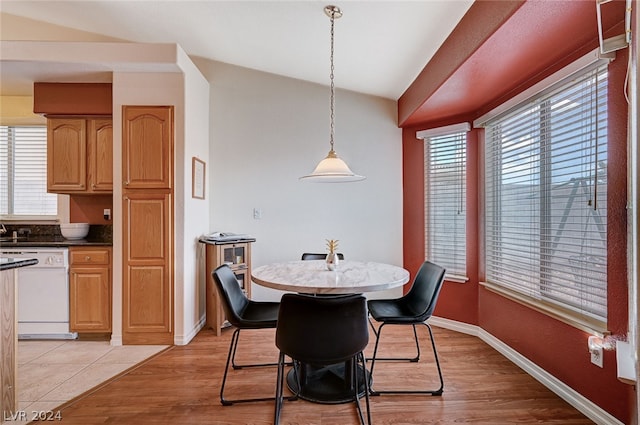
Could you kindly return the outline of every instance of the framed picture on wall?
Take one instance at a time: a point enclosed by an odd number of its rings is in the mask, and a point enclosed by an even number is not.
[[[205,174],[206,166],[205,162],[193,156],[192,161],[192,198],[201,199],[205,199]]]

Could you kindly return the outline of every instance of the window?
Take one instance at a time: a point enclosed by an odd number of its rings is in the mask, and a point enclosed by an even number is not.
[[[46,216],[57,216],[57,195],[47,193],[47,169],[46,165],[47,157],[46,149],[47,145],[47,126],[0,126],[0,215],[5,217]]]
[[[596,64],[562,81],[523,104],[512,109],[486,123],[485,182],[486,221],[485,225],[486,283],[516,292],[543,310],[568,319],[570,323],[598,330],[606,330],[607,305],[607,66]]]
[[[445,267],[447,271],[447,279],[464,282],[466,278],[466,133],[470,125],[464,124],[417,133],[419,138],[424,138],[425,144],[425,255],[426,259]]]

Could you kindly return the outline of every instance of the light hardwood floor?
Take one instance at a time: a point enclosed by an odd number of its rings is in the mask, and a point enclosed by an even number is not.
[[[200,332],[189,345],[170,348],[115,379],[61,406],[62,424],[271,424],[273,419],[273,402],[263,402],[220,406],[219,391],[231,333],[229,328],[218,337],[208,328]],[[375,424],[435,424],[442,425],[466,423],[483,424],[554,424],[573,425],[594,423],[476,337],[438,328],[433,326],[445,382],[444,392],[441,397],[418,395],[382,395],[371,399],[372,418]],[[436,385],[436,374],[426,329],[419,327],[423,354],[420,363],[380,363],[376,365],[375,386],[381,389],[398,383],[412,385],[426,382]],[[281,424],[302,424],[335,425],[358,423],[354,404],[324,405],[298,400],[284,403]],[[274,393],[276,367],[232,370],[228,379],[226,397],[231,398],[249,394],[268,396]],[[269,361],[277,358],[273,330],[242,331],[237,356],[238,361]],[[386,354],[409,353],[414,349],[410,327],[388,327],[384,347]],[[372,337],[367,352],[371,356],[374,341]]]

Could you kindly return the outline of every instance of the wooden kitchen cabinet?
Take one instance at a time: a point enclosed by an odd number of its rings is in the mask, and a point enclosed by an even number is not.
[[[240,242],[216,243],[210,242],[206,244],[206,324],[214,330],[218,336],[221,334],[221,328],[225,326],[225,317],[221,302],[213,280],[212,273],[215,269],[221,265],[226,264],[232,269],[243,291],[249,298],[251,295],[251,243],[254,241]]]
[[[47,142],[47,192],[78,194],[105,193],[111,193],[113,185],[113,128],[111,118],[49,118],[47,122],[48,131]]]
[[[113,126],[111,118],[106,119],[94,119],[88,120],[88,187],[87,192],[104,193],[111,193],[113,189]]]
[[[70,265],[70,331],[82,333],[104,333],[111,332],[112,290],[111,267],[111,249],[106,247],[69,247]]]
[[[173,107],[165,106],[123,106],[123,177],[123,188],[128,189],[172,189],[173,177]]]
[[[174,139],[173,106],[148,106],[124,105],[122,111],[122,132],[123,258],[123,296],[122,339],[124,344],[174,344],[174,272],[173,171]]]
[[[85,191],[87,174],[86,167],[87,144],[86,139],[86,119],[68,119],[56,118],[47,120],[47,191],[63,193]]]
[[[124,265],[123,288],[123,344],[173,344],[173,247],[172,198],[170,193],[147,191],[128,191],[123,198],[123,227],[126,236],[123,247]]]

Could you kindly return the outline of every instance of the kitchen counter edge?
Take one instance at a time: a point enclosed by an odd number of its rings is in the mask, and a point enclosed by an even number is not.
[[[87,246],[111,246],[114,244],[110,241],[106,241],[84,240],[85,239],[77,240],[56,239],[54,240],[25,240],[14,242],[0,242],[0,250],[7,249],[34,247],[64,247]]]

